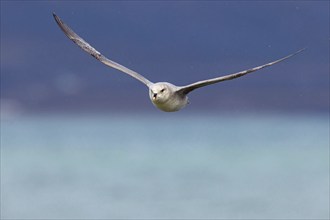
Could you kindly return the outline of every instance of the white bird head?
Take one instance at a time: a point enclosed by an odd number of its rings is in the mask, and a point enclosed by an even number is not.
[[[170,83],[156,83],[152,85],[151,85],[149,89],[149,94],[151,101],[155,104],[162,104],[167,102],[171,96],[173,92],[172,86],[168,84]]]

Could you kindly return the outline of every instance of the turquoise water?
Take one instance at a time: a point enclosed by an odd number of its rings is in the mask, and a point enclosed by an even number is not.
[[[196,115],[170,114],[133,116],[123,114],[112,116],[55,116],[7,118],[1,121],[1,218],[8,218],[55,219],[66,218],[90,219],[95,218],[211,218],[253,218],[312,219],[329,218],[329,116],[303,115],[298,116],[290,115],[219,116],[213,115],[204,116]]]

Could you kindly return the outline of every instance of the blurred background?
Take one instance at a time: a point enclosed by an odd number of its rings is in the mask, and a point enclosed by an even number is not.
[[[1,1],[1,218],[51,218],[106,218],[243,218],[329,219],[329,1],[247,1],[46,1]],[[228,74],[267,63],[306,47],[304,52],[279,64],[244,77],[196,90],[189,95],[191,104],[180,112],[170,113],[161,112],[150,103],[147,87],[127,75],[103,65],[82,51],[63,34],[54,21],[52,11],[56,14],[83,38],[107,57],[140,73],[153,82],[167,81],[177,85],[185,85],[196,81]]]

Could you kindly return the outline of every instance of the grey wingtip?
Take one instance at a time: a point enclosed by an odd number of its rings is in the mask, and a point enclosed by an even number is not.
[[[61,20],[60,19],[55,13],[56,12],[52,12],[52,14],[54,18],[57,23],[60,23]]]
[[[56,12],[52,12],[53,17],[56,19],[59,17],[54,13]]]
[[[307,50],[308,47],[305,47],[301,49],[298,51],[301,52]]]
[[[303,48],[297,51],[291,55],[288,56],[288,58],[292,56],[294,56],[306,50],[308,48],[306,47]]]
[[[297,54],[306,50],[307,50],[308,47],[305,47],[301,49],[296,52],[295,54]]]

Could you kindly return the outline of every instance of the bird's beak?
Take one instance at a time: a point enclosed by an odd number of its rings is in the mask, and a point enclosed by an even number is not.
[[[154,101],[157,97],[157,93],[153,93],[153,99]]]

